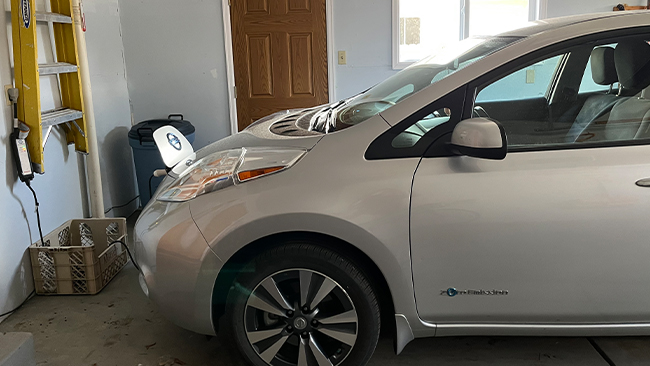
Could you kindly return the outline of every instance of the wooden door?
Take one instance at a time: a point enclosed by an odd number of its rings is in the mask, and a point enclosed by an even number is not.
[[[304,108],[328,103],[328,76],[326,20],[326,0],[232,0],[231,11],[235,77],[237,93],[238,128],[242,130],[256,120],[278,111],[295,108]]]

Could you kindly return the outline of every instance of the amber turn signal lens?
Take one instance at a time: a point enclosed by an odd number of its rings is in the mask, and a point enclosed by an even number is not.
[[[241,182],[278,171],[283,169],[286,168],[281,166],[279,167],[273,167],[253,170],[241,172],[238,173],[238,177],[240,182]]]

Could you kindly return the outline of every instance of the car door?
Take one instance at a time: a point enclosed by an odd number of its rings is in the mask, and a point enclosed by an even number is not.
[[[415,173],[412,191],[411,218],[411,241],[413,276],[418,313],[423,320],[439,324],[497,324],[590,324],[650,322],[650,225],[650,189],[643,179],[650,177],[650,141],[640,135],[636,139],[566,143],[561,131],[552,137],[537,127],[543,120],[531,120],[522,112],[522,117],[501,121],[508,135],[509,153],[502,162],[427,152]],[[503,100],[509,95],[525,96],[529,79],[521,79],[505,88],[500,84],[534,64],[552,60],[564,52],[552,52],[529,62],[516,62],[481,78],[468,86],[466,112],[479,107],[485,91],[502,89]],[[602,128],[615,125],[619,128],[638,128],[645,111],[634,120],[610,120]],[[512,114],[512,110],[504,110],[510,103],[492,108],[494,116]],[[551,88],[557,75],[536,79]],[[445,142],[442,138],[429,151],[441,152]],[[560,70],[556,73],[583,73],[584,69]],[[615,43],[619,39],[609,39],[601,44]]]

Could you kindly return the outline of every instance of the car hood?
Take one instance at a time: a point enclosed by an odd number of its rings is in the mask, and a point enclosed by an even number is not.
[[[301,117],[314,112],[315,108],[308,109],[283,111],[264,118],[256,122],[243,131],[220,140],[209,145],[197,151],[197,160],[215,152],[244,147],[296,147],[311,150],[326,134],[306,130],[297,126],[296,121]]]

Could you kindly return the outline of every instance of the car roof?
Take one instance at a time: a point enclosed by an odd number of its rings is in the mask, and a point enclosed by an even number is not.
[[[529,37],[561,28],[589,22],[611,18],[616,18],[626,16],[646,16],[650,18],[650,11],[621,11],[619,12],[593,13],[589,14],[552,18],[531,22],[521,28],[498,35],[501,36]]]

